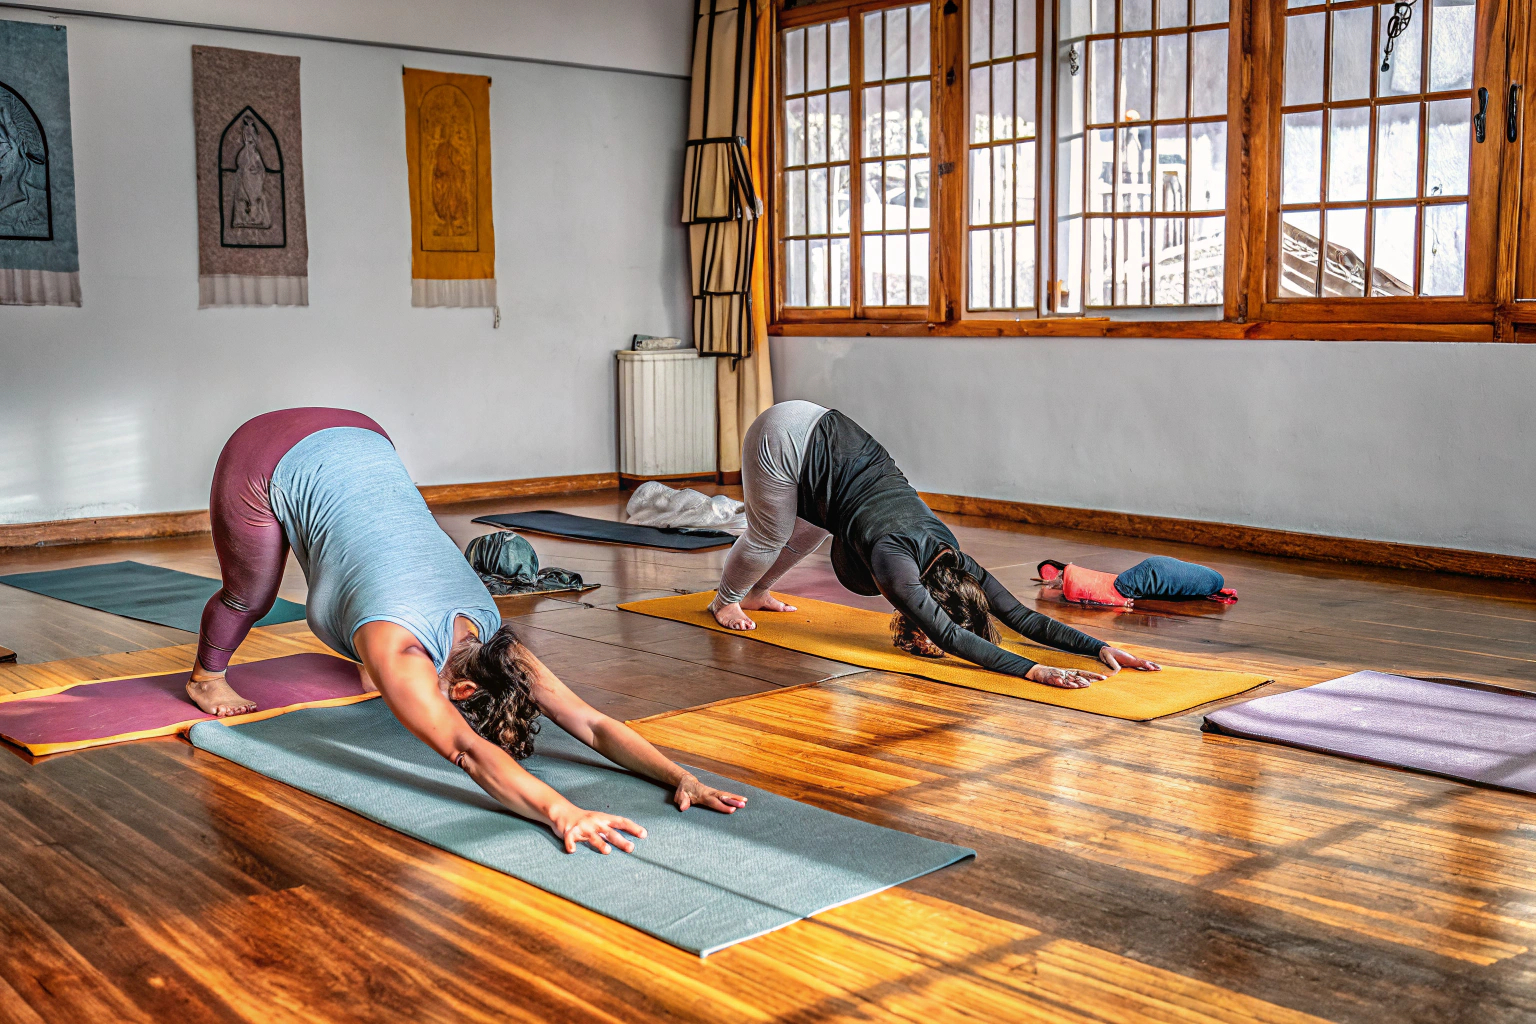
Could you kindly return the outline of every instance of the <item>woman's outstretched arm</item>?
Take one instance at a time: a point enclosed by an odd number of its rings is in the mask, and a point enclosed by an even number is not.
[[[582,842],[606,855],[610,844],[630,853],[635,846],[623,833],[644,838],[645,830],[625,817],[583,810],[522,768],[506,751],[479,736],[441,691],[438,674],[429,655],[414,635],[396,623],[377,621],[360,626],[352,640],[366,672],[391,710],[407,729],[439,754],[460,767],[495,800],[513,813],[549,827],[571,853]]]
[[[564,730],[613,762],[673,789],[673,799],[681,811],[696,805],[724,813],[731,813],[747,804],[745,797],[705,785],[685,769],[671,761],[634,730],[593,708],[572,691],[533,654],[524,648],[523,654],[534,675],[532,690],[534,698],[543,712]]]

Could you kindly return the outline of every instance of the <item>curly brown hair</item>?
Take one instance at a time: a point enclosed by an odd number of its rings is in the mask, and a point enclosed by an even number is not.
[[[921,582],[947,616],[962,628],[993,643],[998,642],[998,634],[991,618],[989,602],[978,581],[962,569],[959,556],[952,552],[944,552],[921,577]],[[890,624],[895,646],[917,656],[937,658],[944,654],[921,629],[901,612],[895,612]]]
[[[489,639],[482,642],[471,640],[455,647],[449,656],[446,668],[450,678],[467,680],[475,684],[474,693],[452,702],[478,734],[501,747],[515,759],[522,760],[532,754],[540,710],[531,693],[532,674],[527,651],[521,644],[510,623],[504,623]]]

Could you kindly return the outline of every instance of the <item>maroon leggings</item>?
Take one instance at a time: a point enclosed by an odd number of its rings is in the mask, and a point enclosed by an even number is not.
[[[271,509],[269,489],[273,473],[285,454],[310,434],[333,427],[356,427],[372,430],[387,438],[385,431],[370,418],[357,412],[326,408],[301,408],[275,411],[255,417],[238,428],[225,445],[216,466],[211,489],[210,512],[213,539],[224,585],[206,604],[200,626],[197,662],[209,672],[222,672],[254,624],[271,610],[278,595],[289,547],[283,527]]]

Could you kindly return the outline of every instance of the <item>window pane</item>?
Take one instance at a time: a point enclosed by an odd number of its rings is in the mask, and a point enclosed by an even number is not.
[[[885,305],[884,244],[882,235],[865,235],[863,239],[863,246],[861,255],[864,283],[864,301],[866,305],[876,306]]]
[[[1227,126],[1225,122],[1194,123],[1190,128],[1190,177],[1189,208],[1193,210],[1224,210],[1226,205],[1226,184]]]
[[[991,122],[990,111],[991,90],[990,85],[990,72],[986,66],[972,69],[970,75],[971,139],[971,143],[984,143],[990,141]]]
[[[884,86],[885,129],[884,142],[884,151],[886,155],[898,155],[908,153],[908,142],[907,85],[903,83]]]
[[[1150,220],[1146,218],[1120,219],[1117,223],[1117,263],[1116,300],[1123,305],[1150,305]]]
[[[1117,119],[1115,113],[1114,40],[1099,40],[1091,43],[1089,55],[1089,79],[1091,90],[1089,123],[1114,123]]]
[[[1466,204],[1426,206],[1424,211],[1423,270],[1422,294],[1432,296],[1453,296],[1463,294],[1465,288],[1466,218]]]
[[[930,161],[926,158],[911,160],[910,165],[911,184],[910,226],[915,229],[928,228],[930,224]]]
[[[1036,307],[1036,254],[1035,229],[1031,226],[1017,228],[1014,249],[1015,260],[1014,303],[1017,308],[1030,309]]]
[[[1415,207],[1390,207],[1374,210],[1374,226],[1371,289],[1372,296],[1413,296],[1414,269],[1417,213]]]
[[[1319,211],[1314,210],[1302,211],[1287,211],[1282,215],[1280,285],[1280,295],[1290,297],[1315,297],[1317,293],[1317,282],[1321,228]]]
[[[890,79],[906,77],[908,73],[908,20],[906,8],[896,8],[885,11],[885,56],[884,77]]]
[[[1015,187],[1017,206],[1014,219],[1018,221],[1033,221],[1035,217],[1036,182],[1035,143],[1031,141],[1018,144],[1016,148],[1016,176]]]
[[[908,297],[907,236],[903,234],[885,236],[885,305],[906,305],[909,301]]]
[[[970,0],[970,61],[972,64],[988,61],[990,52],[990,16],[991,0]],[[1009,3],[1013,0],[999,0],[1000,3]]]
[[[805,98],[800,98],[787,101],[785,118],[786,166],[799,166],[805,162]]]
[[[1015,135],[1014,110],[1015,97],[1014,64],[1010,62],[992,66],[992,88],[993,92],[992,111],[993,124],[992,137],[996,140],[1012,139]]]
[[[971,202],[969,222],[973,224],[989,224],[992,206],[991,193],[991,161],[988,149],[971,150],[970,173],[970,184]]]
[[[1196,305],[1214,305],[1223,301],[1225,255],[1224,251],[1225,217],[1190,218],[1188,233],[1188,303]]]
[[[785,95],[793,95],[805,92],[804,29],[797,29],[785,33],[784,39],[785,57]]]
[[[849,160],[848,137],[850,124],[849,105],[849,93],[844,90],[829,94],[830,113],[828,119],[829,140],[828,144],[829,160],[834,161]]]
[[[832,23],[830,27],[830,55],[829,78],[830,85],[835,88],[849,85],[849,24],[847,19],[841,19]]]
[[[1475,36],[1476,6],[1471,0],[1436,0],[1430,13],[1431,50],[1430,59],[1430,92],[1465,89],[1471,86]]]
[[[1103,33],[1113,33],[1116,29],[1116,5],[1115,0],[1091,0],[1092,6],[1092,32],[1096,34]]]
[[[825,234],[828,230],[828,177],[826,168],[816,168],[808,172],[808,234]]]
[[[910,8],[910,65],[909,74],[914,76],[931,74],[931,37],[929,9],[925,4]]]
[[[884,52],[883,33],[882,29],[884,20],[879,11],[865,14],[863,20],[863,78],[865,82],[878,82],[884,77],[883,58]]]
[[[970,294],[969,306],[973,309],[992,309],[991,294],[990,233],[984,229],[970,232],[970,253],[969,272]]]
[[[1121,99],[1120,114],[1124,121],[1150,120],[1151,116],[1151,51],[1152,41],[1150,37],[1132,37],[1121,41],[1120,83]]]
[[[863,175],[862,228],[871,231],[878,231],[883,229],[884,192],[882,166],[879,162],[864,164],[862,168]]]
[[[786,243],[787,253],[787,304],[791,306],[805,306],[807,302],[806,259],[805,241],[801,240],[794,240]]]
[[[1088,209],[1093,212],[1113,212],[1118,182],[1115,170],[1114,129],[1098,129],[1089,132],[1089,145],[1088,166],[1090,177],[1088,201]]]
[[[1227,106],[1228,31],[1222,30],[1195,33],[1193,37],[1193,75],[1191,103],[1191,116],[1198,117],[1225,114]]]
[[[806,222],[806,171],[795,171],[785,174],[786,192],[786,235],[803,235],[807,233]]]
[[[1378,109],[1376,160],[1375,199],[1413,198],[1418,193],[1419,103],[1384,105]]]
[[[1282,119],[1283,159],[1281,202],[1285,204],[1315,202],[1319,201],[1321,181],[1321,142],[1322,112],[1316,111],[1284,115]]]
[[[1019,0],[1016,11],[1015,24],[1016,45],[1015,52],[1020,55],[1038,53],[1036,18],[1036,9],[1034,0]]]
[[[1182,118],[1186,116],[1187,98],[1187,57],[1188,37],[1183,34],[1173,34],[1158,37],[1158,62],[1156,108],[1156,119]]]
[[[1185,259],[1185,220],[1180,218],[1157,218],[1153,222],[1153,302],[1160,305],[1184,305]]]
[[[1152,154],[1150,129],[1146,127],[1134,128],[1119,129],[1119,204],[1117,208],[1120,212],[1151,212],[1152,172]]]
[[[1033,58],[1018,62],[1016,74],[1017,96],[1015,111],[1017,122],[1017,136],[1023,138],[1033,138],[1036,132],[1037,61]]]
[[[898,160],[885,163],[884,196],[885,229],[890,230],[905,230],[908,226],[908,194],[907,165],[905,161]]]
[[[991,54],[993,60],[1013,55],[1014,33],[1013,19],[1014,13],[1014,0],[996,0],[992,8],[993,17],[991,37],[992,41]]]
[[[1372,72],[1377,62],[1372,51],[1373,37],[1373,11],[1369,8],[1354,8],[1333,13],[1333,34],[1331,42],[1331,72],[1330,99],[1335,101],[1369,98]]]
[[[807,244],[807,270],[808,286],[807,305],[815,307],[824,307],[829,304],[828,285],[828,251],[826,239],[812,239]]]
[[[1114,298],[1113,287],[1114,277],[1111,266],[1113,254],[1113,220],[1109,218],[1092,218],[1087,220],[1086,229],[1088,234],[1085,306],[1113,306]]]
[[[1359,297],[1364,295],[1365,267],[1365,234],[1366,212],[1364,208],[1328,210],[1326,216],[1327,257],[1325,265],[1323,294],[1344,297]]]
[[[1425,191],[1428,196],[1457,196],[1467,194],[1471,111],[1470,100],[1431,101],[1428,105],[1428,151]]]
[[[991,219],[993,223],[1006,223],[1012,220],[1014,205],[1014,149],[1009,146],[1002,146],[992,149],[992,195],[993,203]]]
[[[1013,306],[1012,286],[1013,278],[1013,254],[1012,250],[1013,232],[1011,228],[999,228],[993,230],[991,234],[992,298],[995,305],[1001,309]]]
[[[1286,46],[1284,76],[1284,104],[1288,106],[1321,102],[1323,98],[1323,66],[1326,13],[1318,13],[1287,16],[1286,21]]]
[[[806,70],[807,90],[812,91],[826,89],[827,67],[827,55],[826,51],[827,25],[816,25],[807,29],[806,38]]]
[[[807,98],[807,163],[825,163],[827,158],[826,110],[827,102],[827,94],[819,94]]]
[[[881,87],[876,86],[864,88],[862,101],[863,137],[862,156],[878,156],[882,154],[883,124],[884,118]]]
[[[1328,200],[1332,202],[1365,200],[1366,188],[1369,148],[1370,107],[1347,107],[1331,109],[1328,160]]]
[[[1121,0],[1121,21],[1120,32],[1135,32],[1151,30],[1152,4],[1150,0]]]
[[[851,303],[850,280],[851,267],[850,258],[850,244],[847,238],[834,238],[831,242],[831,288],[828,303],[833,306],[847,306]]]
[[[916,153],[928,152],[930,147],[930,96],[931,88],[928,82],[912,82],[910,88],[911,109],[910,114],[910,151]]]
[[[1162,28],[1178,27],[1186,25],[1188,20],[1188,0],[1159,0],[1158,7],[1158,25]]]
[[[1421,90],[1423,53],[1421,32],[1414,26],[1402,34],[1393,42],[1393,51],[1388,59],[1389,70],[1378,74],[1378,95],[1385,96],[1418,94]],[[1373,54],[1373,63],[1380,64],[1376,56],[1384,53],[1388,37],[1388,26],[1396,5],[1388,3],[1379,6],[1379,28],[1376,48]],[[1424,12],[1420,10],[1417,16],[1422,17]]]
[[[1186,156],[1186,129],[1184,125],[1159,125],[1156,130],[1156,209],[1165,212],[1185,211],[1188,207],[1188,164]]]
[[[831,208],[831,232],[835,234],[847,234],[850,229],[852,195],[851,197],[850,168],[844,165],[832,167]]]
[[[1195,23],[1199,25],[1221,23],[1229,20],[1229,0],[1195,0]]]
[[[929,301],[928,283],[929,273],[929,235],[925,231],[910,235],[909,276],[910,274],[908,300],[912,305],[926,305]]]

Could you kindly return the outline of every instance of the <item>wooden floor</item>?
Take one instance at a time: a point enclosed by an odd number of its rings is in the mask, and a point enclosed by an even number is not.
[[[585,697],[689,762],[857,818],[976,848],[977,859],[700,960],[595,914],[356,817],[170,738],[35,760],[0,751],[0,1022],[117,1021],[1040,1021],[1063,1022],[1536,1021],[1536,799],[1198,732],[1201,712],[1135,724],[847,666],[613,608],[621,601],[710,588],[725,555],[642,550],[531,537],[544,562],[577,570],[603,587],[587,594],[501,600],[529,644]],[[951,518],[964,547],[1029,601],[1034,563],[1048,556],[1115,571],[1152,552],[1196,559],[1220,569],[1242,597],[1238,604],[1090,613],[1043,601],[1035,605],[1098,635],[1179,663],[1261,669],[1278,679],[1265,693],[1366,668],[1490,681],[1536,691],[1536,587],[1300,562]],[[191,634],[104,615],[0,586],[0,642],[18,652],[20,665],[0,665],[0,691],[186,666]],[[216,576],[207,538],[0,552],[0,573],[130,558]],[[439,518],[460,543],[479,532],[473,514],[545,506],[617,518],[622,498],[606,493],[465,506]],[[317,645],[301,623],[257,631],[244,656],[268,657]],[[303,579],[292,566],[282,596],[303,601]]]

